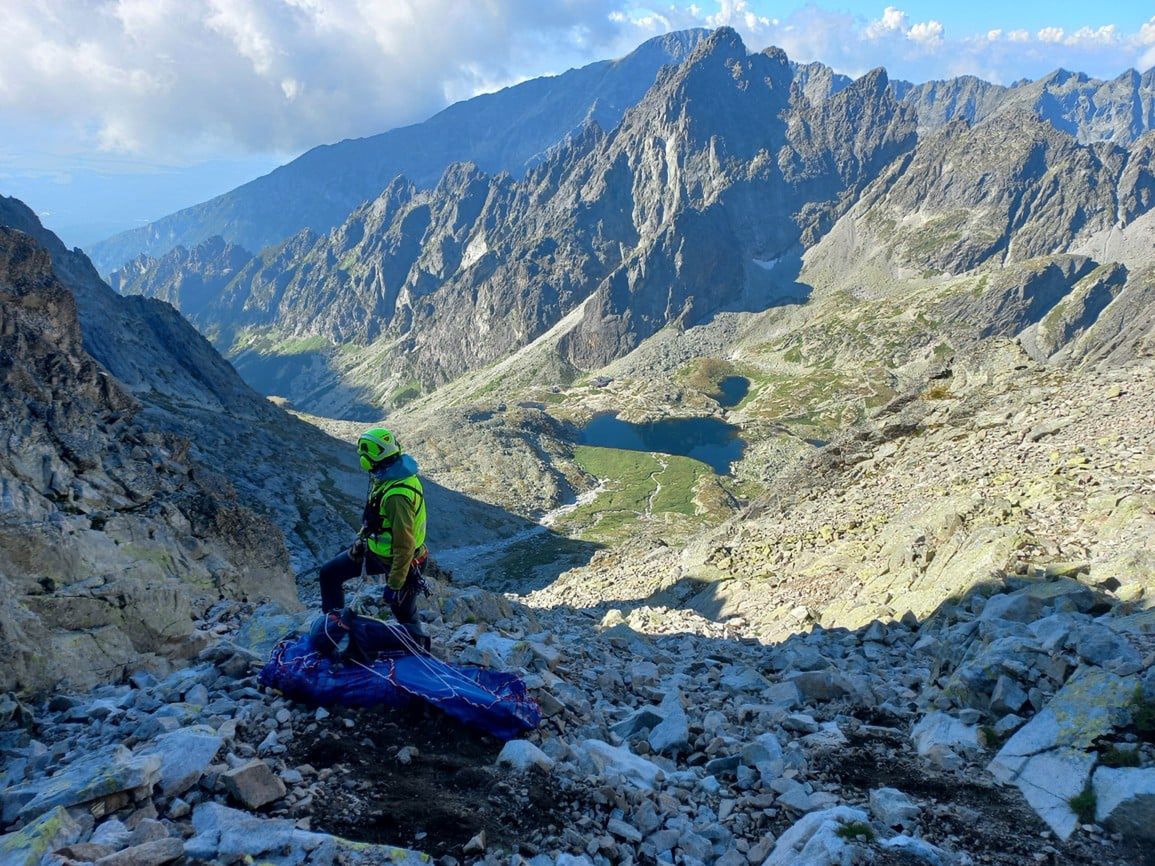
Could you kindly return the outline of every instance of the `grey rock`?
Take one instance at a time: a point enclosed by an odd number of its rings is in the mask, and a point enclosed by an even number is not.
[[[642,707],[629,715],[626,719],[611,726],[611,731],[624,739],[628,739],[642,732],[649,731],[664,721],[664,716],[653,707]]]
[[[901,852],[904,857],[931,866],[949,866],[956,862],[956,858],[942,849],[922,839],[903,834],[880,840],[879,845],[884,849]]]
[[[184,845],[180,839],[172,838],[164,838],[137,845],[106,856],[96,861],[96,866],[157,866],[174,861],[184,856]]]
[[[689,746],[689,721],[682,704],[682,695],[675,689],[666,695],[657,712],[663,717],[661,722],[650,731],[648,741],[651,748],[655,753],[676,755],[687,750]]]
[[[941,712],[934,712],[926,716],[915,725],[911,732],[911,739],[919,755],[933,760],[937,757],[941,760],[945,752],[962,751],[968,753],[978,753],[980,749],[978,730],[975,726],[963,724],[960,720]]]
[[[1096,801],[1096,821],[1130,839],[1149,844],[1155,841],[1155,768],[1119,768],[1099,767],[1094,771],[1093,784]]]
[[[4,819],[8,824],[15,820],[28,821],[58,806],[66,807],[86,803],[125,791],[151,788],[159,776],[162,759],[156,755],[133,756],[124,746],[111,746],[78,760],[47,779],[4,791],[0,795],[4,808]]]
[[[228,793],[238,802],[250,809],[256,809],[275,801],[284,796],[286,792],[286,787],[283,781],[275,775],[267,763],[261,760],[253,760],[238,767],[229,770],[220,776]]]
[[[1000,676],[995,686],[991,699],[991,708],[993,712],[1004,714],[1018,712],[1027,703],[1028,697],[1025,691],[1013,680],[1005,676]]]
[[[80,824],[71,817],[63,806],[56,806],[44,812],[21,828],[0,837],[0,862],[8,866],[38,866],[46,856],[57,849],[71,844],[81,838],[82,830]]]
[[[582,753],[587,756],[598,771],[604,775],[618,775],[631,784],[645,788],[653,788],[665,775],[662,769],[654,763],[635,755],[627,749],[615,747],[599,740],[590,739],[581,742]]]
[[[636,844],[641,842],[643,838],[642,831],[619,819],[611,818],[606,824],[606,830],[615,836],[628,842]]]
[[[909,829],[916,825],[921,809],[911,798],[904,793],[894,788],[879,788],[871,791],[869,799],[870,810],[878,820],[888,827]]]
[[[534,767],[547,772],[553,768],[554,761],[534,744],[526,740],[510,740],[503,747],[496,760],[497,765],[508,767],[519,772],[526,772]]]
[[[988,770],[1000,781],[1017,785],[1028,802],[1060,838],[1067,839],[1077,826],[1077,820],[1069,805],[1069,800],[1082,792],[1089,780],[1096,759],[1088,752],[1095,740],[1129,719],[1128,703],[1136,682],[1098,668],[1085,666],[1076,671],[1056,696],[1006,743],[988,766]]]
[[[848,824],[869,822],[867,814],[860,810],[845,806],[837,806],[832,808],[808,814],[801,818],[780,836],[773,850],[764,862],[762,866],[845,866],[853,861],[853,846],[838,832]]]
[[[160,777],[161,792],[170,796],[180,794],[197,784],[203,774],[215,759],[223,743],[223,739],[207,726],[196,726],[177,730],[159,737],[145,749],[144,754],[158,754],[161,760]]]

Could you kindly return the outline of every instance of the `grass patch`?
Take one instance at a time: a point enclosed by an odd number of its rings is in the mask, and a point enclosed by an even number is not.
[[[1113,768],[1138,767],[1141,763],[1140,755],[1137,749],[1120,749],[1116,747],[1111,747],[1100,754],[1099,761],[1101,765]]]
[[[417,399],[422,395],[422,387],[420,383],[414,380],[410,380],[391,394],[389,398],[390,404],[396,408],[400,408],[411,403]]]
[[[991,725],[982,725],[979,730],[986,747],[995,750],[999,749],[1008,738],[1008,736],[998,734]]]
[[[564,519],[563,524],[584,538],[605,541],[620,539],[640,520],[652,515],[677,514],[692,518],[696,517],[695,492],[699,481],[713,473],[705,464],[691,458],[593,446],[580,445],[574,448],[574,460],[586,473],[606,482],[604,488],[595,501],[579,507]]]
[[[1096,796],[1092,787],[1089,782],[1080,794],[1069,799],[1069,805],[1081,824],[1087,824],[1094,823],[1097,803]]]
[[[689,457],[670,456],[665,470],[657,478],[661,485],[661,490],[652,498],[652,512],[672,512],[693,516],[696,512],[694,501],[694,493],[700,479],[712,471],[704,464]]]
[[[851,840],[858,838],[862,838],[871,843],[875,838],[875,833],[868,823],[856,821],[841,825],[836,832],[838,836],[844,839]]]
[[[721,396],[721,382],[726,378],[735,374],[735,369],[732,363],[725,360],[707,357],[698,359],[691,365],[690,371],[686,377],[686,382],[688,386],[714,399]]]
[[[1136,687],[1132,702],[1132,706],[1135,729],[1140,738],[1148,742],[1155,742],[1155,702],[1146,698],[1141,687]]]

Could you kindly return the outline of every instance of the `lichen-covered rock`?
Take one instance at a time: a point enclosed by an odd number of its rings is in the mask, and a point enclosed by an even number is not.
[[[141,790],[149,791],[159,777],[162,758],[158,755],[134,755],[123,746],[113,745],[79,759],[48,778],[6,790],[2,794],[5,822],[30,820],[58,806],[66,807],[87,803],[123,792]]]
[[[1129,719],[1129,701],[1135,690],[1135,678],[1124,678],[1103,669],[1088,666],[1079,669],[1041,712],[1013,735],[989,764],[988,769],[997,780],[1017,785],[1029,803],[1061,838],[1067,839],[1077,826],[1077,819],[1068,802],[1083,791],[1090,779],[1095,760],[1089,749],[1097,739]]]
[[[56,806],[19,829],[0,837],[0,862],[7,866],[38,866],[46,855],[79,839],[82,832],[81,825],[71,817],[63,806]]]

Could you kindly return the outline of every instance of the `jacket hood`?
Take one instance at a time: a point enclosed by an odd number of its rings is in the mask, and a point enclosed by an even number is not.
[[[373,483],[379,483],[398,480],[418,474],[418,463],[408,454],[402,454],[400,458],[387,466],[376,470],[370,473]]]

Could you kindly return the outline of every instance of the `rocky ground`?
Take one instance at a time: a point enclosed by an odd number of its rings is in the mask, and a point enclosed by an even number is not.
[[[418,849],[449,863],[915,864],[1020,863],[1129,864],[1148,862],[1155,815],[1155,647],[1148,620],[1108,594],[1061,577],[987,597],[976,593],[932,619],[875,623],[856,631],[817,628],[769,646],[688,611],[651,607],[637,629],[616,609],[603,616],[567,607],[534,610],[477,588],[440,588],[427,613],[441,656],[521,672],[541,703],[545,721],[527,740],[501,745],[419,711],[359,712],[298,706],[256,688],[254,674],[271,641],[303,618],[268,608],[253,611],[222,604],[204,627],[220,639],[192,666],[159,682],[144,674],[83,696],[60,695],[37,707],[5,704],[3,818],[10,832],[0,838],[0,863],[274,862],[278,863],[419,862]]]
[[[258,689],[255,674],[274,643],[309,615],[222,602],[197,627],[207,647],[188,667],[159,680],[143,672],[123,682],[33,705],[3,700],[0,863],[162,864],[172,862],[305,864],[415,862],[517,864],[797,864],[1128,864],[1155,863],[1155,617],[1150,610],[1155,367],[1075,372],[1031,365],[1006,344],[975,367],[963,361],[824,448],[740,517],[685,550],[670,549],[644,531],[530,594],[505,596],[456,584],[442,571],[425,612],[441,658],[520,672],[540,703],[545,720],[527,739],[502,745],[429,712],[318,710]]]

